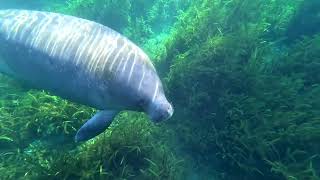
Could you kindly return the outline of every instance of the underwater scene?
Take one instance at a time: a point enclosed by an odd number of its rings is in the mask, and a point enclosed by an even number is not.
[[[39,180],[43,179],[84,180],[227,180],[320,180],[320,0],[314,0],[27,0],[1,0],[0,5],[0,180]]]

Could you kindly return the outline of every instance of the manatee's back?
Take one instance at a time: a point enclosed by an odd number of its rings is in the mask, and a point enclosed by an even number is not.
[[[70,16],[47,12],[20,10],[4,10],[0,12],[0,46],[1,55],[5,57],[0,59],[0,70],[17,78],[34,87],[51,91],[55,94],[78,102],[96,107],[97,102],[93,102],[96,97],[88,97],[88,91],[92,94],[97,93],[99,84],[98,80],[101,74],[105,75],[102,65],[106,65],[105,61],[106,55],[110,48],[115,46],[114,40],[119,34],[108,28],[94,22]],[[109,48],[104,46],[109,45]]]
[[[56,68],[67,67],[64,65],[70,63],[78,65],[79,68],[88,67],[87,63],[90,63],[88,56],[93,54],[92,52],[98,48],[94,41],[106,44],[112,40],[117,33],[108,28],[93,22],[69,16],[54,13],[34,11],[14,10],[5,10],[0,12],[1,20],[0,36],[5,43],[2,44],[9,44],[11,50],[15,47],[14,49],[20,48],[18,52],[23,52],[27,49],[33,60],[34,61],[34,57],[43,56],[37,65],[35,62],[28,62],[34,65],[33,68],[38,65],[41,64],[47,68],[48,63],[52,64],[48,67]],[[20,62],[14,62],[16,63],[10,67],[15,68]],[[48,60],[45,64],[43,60]]]
[[[116,67],[119,71],[121,65],[120,60],[125,59],[133,60],[134,58],[144,61],[138,63],[146,64],[149,68],[153,68],[145,54],[141,50],[125,37],[107,27],[94,22],[83,19],[61,14],[37,11],[19,10],[2,10],[0,13],[0,36],[6,45],[9,42],[16,47],[18,47],[22,50],[28,49],[32,55],[44,55],[55,61],[47,62],[57,66],[60,65],[70,64],[83,70],[89,73],[111,73],[115,72]]]
[[[6,55],[5,61],[0,62],[0,66],[8,68],[2,68],[2,71],[9,71],[17,77],[39,88],[51,91],[60,96],[74,100],[81,99],[80,97],[87,96],[87,93],[101,90],[101,84],[115,82],[117,87],[112,89],[119,94],[118,99],[121,98],[127,101],[129,100],[122,95],[127,95],[127,97],[133,97],[139,93],[147,94],[141,90],[150,89],[151,93],[158,89],[159,79],[152,64],[143,51],[126,38],[109,28],[94,22],[83,19],[70,16],[47,12],[20,10],[4,10],[0,12],[0,37],[2,54]],[[91,102],[80,102],[91,105],[95,104]],[[133,92],[130,96],[128,92]],[[95,99],[88,97],[90,100]]]

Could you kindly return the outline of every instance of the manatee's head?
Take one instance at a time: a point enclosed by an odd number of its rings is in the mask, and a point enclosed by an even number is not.
[[[173,114],[174,110],[172,106],[165,97],[163,94],[161,97],[157,98],[152,102],[149,104],[148,108],[147,113],[152,121],[156,123],[169,119]]]
[[[141,51],[138,52],[141,53],[137,56],[136,63],[133,63],[132,68],[131,78],[127,88],[122,88],[116,92],[122,91],[126,95],[124,99],[128,102],[133,105],[133,110],[144,111],[150,118],[153,122],[157,123],[170,118],[173,114],[173,108],[165,96],[162,83],[155,69],[148,56]],[[127,82],[127,76],[124,76]]]
[[[161,82],[157,75],[154,75],[152,81],[150,80],[145,89],[146,90],[144,107],[143,107],[145,111],[149,116],[152,121],[156,123],[169,119],[172,115],[174,110],[171,104],[167,99],[164,93],[163,87]]]

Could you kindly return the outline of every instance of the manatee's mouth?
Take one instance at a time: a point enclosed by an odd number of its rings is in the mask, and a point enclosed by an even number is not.
[[[167,104],[163,104],[159,106],[155,109],[153,113],[150,114],[150,117],[154,123],[158,123],[169,119],[171,118],[174,112],[174,110],[171,104],[169,103],[165,103]]]
[[[167,112],[168,116],[164,119],[166,120],[170,119],[172,116],[174,112],[174,110],[171,103],[169,103],[169,109],[168,107]]]

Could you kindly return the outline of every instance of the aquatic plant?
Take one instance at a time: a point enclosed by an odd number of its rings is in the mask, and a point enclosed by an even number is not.
[[[277,38],[283,36],[294,11],[300,2],[275,1],[271,4],[261,1],[231,1],[225,4],[214,1],[203,1],[203,6],[197,6],[197,11],[193,8],[183,16],[179,23],[184,23],[183,29],[177,28],[167,50],[169,60],[173,59],[168,77],[168,89],[178,106],[175,127],[180,127],[177,134],[182,134],[183,149],[190,153],[195,153],[194,157],[202,159],[203,164],[210,165],[216,169],[220,169],[222,178],[234,178],[239,179],[240,174],[243,179],[282,179],[318,179],[317,170],[313,165],[318,163],[317,146],[312,146],[318,139],[318,118],[317,103],[309,98],[319,93],[317,75],[313,72],[317,72],[318,38],[310,39],[299,42],[287,52],[279,43],[273,41],[275,34]],[[277,11],[281,18],[276,19],[271,17]],[[298,142],[311,142],[310,146],[301,144]],[[264,9],[261,13],[253,9]],[[218,163],[211,163],[219,158]],[[210,2],[211,6],[205,5]]]
[[[76,128],[74,127],[79,127],[83,121],[87,119],[92,115],[93,111],[92,109],[70,103],[57,97],[49,95],[43,92],[37,92],[33,90],[29,91],[18,86],[11,86],[7,79],[1,76],[2,83],[1,94],[1,108],[0,112],[1,116],[1,133],[6,135],[13,143],[17,143],[17,147],[22,148],[33,138],[48,138],[51,136],[66,136],[60,138],[66,138],[70,140],[75,132]]]
[[[16,179],[22,177],[32,179],[43,178],[76,179],[81,177],[87,179],[115,178],[140,179],[183,179],[193,169],[201,170],[206,169],[222,179],[319,179],[319,119],[320,115],[318,98],[320,93],[319,61],[320,34],[306,38],[299,37],[288,46],[283,42],[296,19],[301,16],[298,11],[304,6],[300,0],[255,1],[249,0],[238,0],[224,1],[216,0],[172,1],[155,0],[149,1],[69,0],[67,6],[52,7],[52,10],[95,20],[124,33],[146,49],[154,61],[161,75],[166,77],[165,87],[175,105],[175,117],[159,127],[152,126],[142,114],[122,113],[106,132],[93,140],[78,146],[72,143],[74,133],[86,119],[91,116],[94,110],[71,103],[43,92],[30,91],[26,92],[7,79],[1,76],[0,103],[0,149],[0,174],[6,179]],[[12,162],[24,162],[19,166]],[[208,179],[207,175],[201,179]]]
[[[286,38],[287,43],[291,43],[297,40],[298,39],[302,40],[301,39],[302,36],[312,36],[318,33],[319,31],[319,22],[320,24],[319,18],[317,18],[320,6],[319,1],[313,0],[310,0],[306,1],[302,1],[302,3],[296,11],[294,17],[290,19],[290,23],[287,29],[286,30],[287,40]]]
[[[11,131],[16,131],[23,137],[7,136],[11,134],[5,132],[1,132],[3,138],[1,138],[3,147],[7,149],[2,149],[1,160],[1,167],[7,167],[0,170],[2,178],[11,179],[22,177],[26,179],[51,178],[67,179],[80,178],[88,179],[103,178],[129,178],[138,177],[150,179],[173,178],[179,175],[177,168],[179,167],[180,162],[169,150],[164,141],[153,141],[154,135],[158,130],[149,124],[149,121],[139,114],[132,114],[124,113],[119,116],[112,126],[102,135],[77,147],[72,143],[74,132],[80,124],[74,126],[75,121],[69,121],[65,124],[65,119],[71,116],[79,118],[89,115],[92,110],[76,108],[70,109],[71,104],[67,103],[56,112],[54,102],[49,101],[51,109],[47,109],[45,98],[51,100],[57,98],[56,100],[63,105],[60,101],[64,101],[56,97],[47,95],[40,92],[37,99],[30,95],[21,96],[29,100],[33,98],[40,104],[33,104],[32,107],[38,105],[44,110],[31,115],[30,112],[25,110],[23,105],[30,103],[36,103],[31,101],[24,102],[13,108],[29,114],[30,118],[22,120],[10,122],[15,126],[9,126]],[[52,133],[56,135],[64,135],[66,140],[56,140]],[[12,119],[4,117],[1,125]],[[18,163],[19,161],[23,162],[17,168],[14,162]],[[45,117],[50,118],[49,121],[40,117]],[[8,142],[13,143],[13,146],[8,146]],[[24,126],[20,124],[24,122],[28,124]],[[73,110],[78,110],[74,114]],[[23,144],[16,144],[19,142]]]
[[[169,29],[176,20],[176,16],[183,10],[187,8],[191,1],[187,0],[182,1],[170,0],[123,0],[116,1],[110,0],[92,0],[88,1],[78,0],[69,0],[66,7],[63,3],[63,5],[53,6],[49,10],[62,13],[69,14],[88,19],[104,24],[124,34],[136,43],[142,46],[149,40]]]
[[[25,179],[35,179],[52,178],[65,179],[82,178],[86,179],[103,178],[116,178],[161,179],[177,179],[181,174],[181,162],[174,153],[169,151],[169,147],[163,139],[155,140],[155,136],[163,137],[162,133],[157,133],[158,129],[149,124],[148,119],[138,115],[123,113],[113,125],[101,136],[80,146],[76,145],[73,140],[75,132],[96,110],[75,104],[51,95],[46,92],[41,92],[34,90],[29,90],[18,85],[14,85],[15,82],[1,75],[1,82],[3,86],[1,90],[0,130],[1,158],[0,169],[2,179],[15,179],[23,177]],[[128,14],[132,4],[128,1],[80,1],[68,1],[68,6],[64,7],[60,6],[52,7],[56,11],[75,15],[107,24],[120,31],[124,27],[128,26],[130,19]],[[136,32],[141,31],[135,36],[141,39],[147,38],[142,34],[140,18],[132,26]],[[114,17],[114,24],[110,20],[110,16]],[[16,167],[17,162],[21,165]]]

